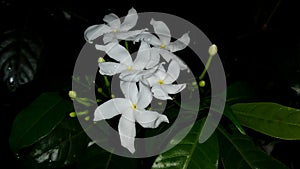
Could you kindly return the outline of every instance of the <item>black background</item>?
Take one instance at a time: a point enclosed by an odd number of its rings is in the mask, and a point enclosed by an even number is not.
[[[15,91],[11,91],[6,87],[5,82],[1,80],[0,99],[1,128],[2,133],[1,144],[1,166],[17,166],[15,159],[8,146],[8,138],[13,120],[17,113],[41,93],[47,91],[60,91],[64,92],[70,89],[73,66],[80,51],[85,42],[83,36],[84,30],[90,25],[103,23],[102,19],[104,15],[112,12],[120,16],[125,16],[130,8],[134,7],[138,12],[163,12],[179,16],[198,26],[209,38],[212,42],[218,45],[220,56],[225,68],[228,84],[241,80],[248,82],[270,101],[277,102],[289,106],[300,108],[299,97],[290,87],[300,83],[300,35],[299,31],[300,13],[299,6],[296,1],[288,0],[252,0],[242,1],[234,0],[229,2],[220,0],[192,1],[167,1],[163,0],[131,1],[124,0],[96,1],[89,0],[81,1],[72,1],[68,0],[56,1],[47,0],[38,2],[32,1],[0,0],[0,33],[15,28],[21,29],[25,27],[31,30],[43,39],[43,50],[40,58],[36,75],[33,81],[19,87]],[[288,142],[284,144],[280,144],[273,154],[289,166],[297,166],[296,161],[298,155],[291,155],[294,153],[299,154],[299,142]]]

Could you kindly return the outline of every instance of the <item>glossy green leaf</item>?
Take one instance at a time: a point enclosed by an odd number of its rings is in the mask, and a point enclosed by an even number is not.
[[[219,150],[218,142],[217,138],[215,134],[204,143],[202,144],[199,143],[199,138],[204,121],[197,121],[186,137],[177,145],[168,151],[159,155],[156,159],[151,169],[165,168],[192,169],[200,169],[205,168],[216,169],[218,168]],[[171,142],[172,144],[172,139]]]
[[[219,131],[220,131],[218,136],[221,149],[221,160],[223,165],[225,169],[289,169],[285,165],[268,155],[264,152],[257,148],[253,142],[248,136],[239,134],[239,133],[234,134],[230,134],[225,130],[219,127]]]
[[[17,115],[13,124],[9,141],[11,148],[14,153],[18,153],[20,149],[31,145],[35,143],[46,136],[63,120],[67,113],[73,109],[73,106],[71,102],[64,99],[57,93],[43,93],[34,101],[27,107]]]
[[[78,166],[77,164],[78,169],[122,169],[126,168],[131,169],[137,168],[138,159],[132,158],[128,158],[120,156],[118,156],[101,148],[98,145],[94,144],[89,147],[88,147],[86,151],[83,155],[78,162]]]
[[[232,109],[235,115],[239,121],[242,125],[262,133],[270,136],[282,139],[291,140],[300,140],[300,110],[288,107],[276,103],[260,102],[255,103],[240,103],[232,105]]]
[[[226,104],[225,107],[224,111],[224,115],[232,122],[239,131],[240,133],[244,135],[246,134],[244,130],[240,124],[240,123],[235,116],[232,110],[230,105],[228,104]]]
[[[29,152],[24,154],[20,153],[19,155],[25,168],[35,169],[56,168],[60,168],[68,166],[74,166],[75,164],[86,150],[88,143],[90,140],[84,131],[79,123],[77,118],[67,117],[48,135],[44,138],[38,142],[22,151]]]

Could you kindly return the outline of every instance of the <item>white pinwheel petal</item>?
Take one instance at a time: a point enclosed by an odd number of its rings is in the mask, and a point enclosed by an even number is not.
[[[96,49],[98,50],[105,51],[109,57],[110,57],[126,65],[130,65],[131,66],[133,62],[130,54],[124,47],[116,42],[112,42],[105,45],[95,45]]]
[[[162,85],[161,87],[166,93],[171,94],[176,94],[182,91],[186,86],[186,84],[164,84],[166,85]]]
[[[103,63],[99,63],[100,71],[99,69],[100,74],[105,75],[111,76],[119,73],[125,71],[123,70],[127,70],[127,66],[126,65],[113,62],[101,62]]]
[[[167,47],[168,50],[170,50],[170,52],[175,52],[183,49],[186,48],[190,41],[190,37],[189,37],[188,33],[186,33],[181,36],[183,37],[181,37],[174,42],[171,42]]]
[[[172,99],[169,95],[168,97],[168,93],[165,92],[161,87],[161,85],[155,85],[151,88],[152,94],[153,92],[153,97],[154,97],[161,100],[172,100]]]
[[[169,65],[168,67],[167,74],[167,75],[164,80],[164,83],[169,84],[174,83],[172,82],[176,81],[179,76],[180,72],[180,67],[178,63],[176,62],[178,61],[172,60]]]
[[[152,100],[152,94],[150,89],[151,88],[147,86],[141,82],[139,82],[139,90],[138,97],[137,108],[142,109],[146,108],[151,102]]]
[[[97,107],[94,113],[94,121],[104,120],[105,119],[109,119],[117,115],[121,114],[124,109],[128,109],[128,106],[130,109],[130,105],[129,101],[123,98],[116,98],[114,99],[108,100],[108,101],[104,103]]]
[[[99,24],[101,25],[94,25],[87,28],[84,33],[84,37],[87,42],[92,44],[95,39],[101,36],[106,33],[107,33],[111,31],[111,28],[104,24]]]
[[[138,18],[138,16],[136,10],[133,8],[131,8],[128,12],[128,13],[120,27],[120,31],[127,31],[134,27],[136,25]]]
[[[119,78],[124,81],[137,82],[144,79],[152,76],[156,70],[155,68],[150,68],[152,69],[144,70],[135,70],[125,71],[120,74]]]
[[[173,60],[177,61],[178,65],[179,63],[180,69],[181,70],[183,70],[188,69],[187,65],[180,59],[179,58],[179,57],[174,54],[173,53],[166,50],[160,50],[160,53],[163,58],[168,62],[171,60]]]
[[[166,24],[164,22],[160,21],[156,21],[153,19],[151,19],[150,23],[153,27],[154,28],[154,32],[156,33],[160,40],[162,44],[159,45],[163,45],[168,46],[170,42],[171,38],[170,31]]]
[[[135,82],[130,82],[124,81],[120,83],[120,87],[122,91],[125,96],[126,97],[134,104],[136,104],[138,100],[138,90],[137,86]]]
[[[150,52],[150,47],[147,43],[143,42],[141,42],[139,49],[137,53],[137,55],[133,63],[133,69],[136,70],[143,70],[149,62],[150,58],[151,50]]]
[[[103,21],[105,21],[112,29],[116,29],[114,30],[112,31],[118,31],[118,28],[119,30],[121,24],[120,21],[119,17],[116,15],[112,13],[111,14],[105,15],[103,19]]]
[[[135,122],[130,120],[123,116],[122,115],[119,121],[118,128],[118,129],[120,137],[121,143],[122,146],[126,148],[132,153],[136,152],[135,151],[134,142],[136,134],[135,123]]]
[[[147,128],[154,128],[158,127],[161,123],[161,122],[165,122],[169,123],[167,116],[160,114],[157,112],[153,111],[141,110],[136,110],[138,111],[133,111],[135,112],[136,120],[142,127]]]
[[[147,78],[146,80],[150,87],[151,86],[152,88],[152,86],[157,85],[159,80],[161,80],[159,77],[154,74],[153,75]]]
[[[151,48],[150,51],[150,57],[149,61],[146,66],[145,68],[147,69],[152,68],[157,65],[158,65],[158,64],[160,60],[160,56],[159,51],[160,49],[155,48]]]

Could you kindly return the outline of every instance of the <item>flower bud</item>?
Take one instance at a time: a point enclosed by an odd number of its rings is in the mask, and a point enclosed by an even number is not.
[[[76,117],[76,113],[74,112],[72,112],[68,115],[71,117]]]
[[[77,97],[77,95],[75,91],[69,91],[69,94],[68,92],[69,97],[73,100]]]
[[[210,46],[208,50],[209,55],[212,56],[216,55],[218,51],[218,49],[216,45],[214,44]]]
[[[201,87],[204,87],[205,85],[205,81],[203,80],[202,79],[199,83],[200,88]]]

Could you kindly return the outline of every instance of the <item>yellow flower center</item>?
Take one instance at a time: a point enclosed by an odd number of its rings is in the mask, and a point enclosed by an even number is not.
[[[161,44],[160,47],[161,48],[165,48],[167,46],[165,44]]]
[[[136,104],[132,104],[132,109],[136,109],[137,108]]]
[[[118,29],[113,29],[113,31],[111,32],[117,33],[118,31]]]
[[[163,80],[159,80],[158,82],[160,85],[164,84],[164,81]]]
[[[127,69],[129,71],[133,70],[132,69],[132,66],[128,66]]]

